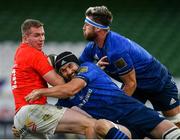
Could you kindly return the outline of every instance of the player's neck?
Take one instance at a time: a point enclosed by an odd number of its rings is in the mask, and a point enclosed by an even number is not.
[[[103,33],[99,33],[95,40],[95,41],[99,48],[103,48],[106,38],[108,32],[101,32]]]

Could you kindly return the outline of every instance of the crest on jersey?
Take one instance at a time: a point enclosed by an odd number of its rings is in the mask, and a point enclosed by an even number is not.
[[[127,66],[127,65],[126,61],[122,58],[118,59],[115,63],[115,66],[121,69],[122,68]]]
[[[88,67],[86,66],[82,66],[84,67],[80,67],[78,71],[78,73],[83,73],[88,71]]]

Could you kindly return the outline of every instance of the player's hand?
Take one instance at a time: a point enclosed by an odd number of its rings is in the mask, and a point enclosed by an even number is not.
[[[34,89],[31,93],[26,96],[25,95],[25,100],[30,103],[35,100],[39,99],[41,97],[40,92],[40,90],[38,89],[35,90]]]
[[[15,138],[20,138],[20,132],[16,129],[14,125],[13,124],[11,131],[12,129],[12,132]]]
[[[101,69],[105,69],[106,66],[110,64],[109,63],[107,59],[107,56],[102,57],[97,63],[97,67],[98,65]]]

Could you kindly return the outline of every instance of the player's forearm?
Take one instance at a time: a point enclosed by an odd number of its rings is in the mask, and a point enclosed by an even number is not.
[[[42,96],[52,97],[59,98],[67,98],[71,96],[73,96],[73,95],[72,91],[65,88],[56,86],[56,87],[47,88],[41,89],[39,91],[39,95]]]
[[[57,74],[54,70],[51,70],[51,71],[44,75],[43,77],[49,84],[53,86],[60,85],[64,84],[65,83],[63,78]]]
[[[127,95],[132,96],[132,94],[133,94],[135,90],[137,85],[136,78],[135,70],[134,69],[132,70],[128,73],[120,77],[121,81],[122,80],[124,87],[122,88],[125,93],[127,93]]]
[[[79,92],[86,84],[85,81],[80,78],[74,78],[74,79],[67,83],[63,85],[60,85],[49,88],[40,89],[39,91],[39,95],[41,95],[49,97],[63,98],[67,98],[73,96]]]

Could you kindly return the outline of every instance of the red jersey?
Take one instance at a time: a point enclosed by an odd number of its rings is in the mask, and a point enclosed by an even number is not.
[[[22,106],[29,104],[29,103],[25,101],[24,97],[29,94],[32,90],[42,88],[46,88],[47,86],[48,88],[47,83],[43,78],[44,75],[48,72],[52,70],[53,68],[49,63],[47,57],[43,52],[36,49],[26,44],[22,43],[18,48],[16,51],[14,59],[14,64],[11,76],[11,85],[13,94],[14,96],[16,113]],[[42,97],[37,100],[36,100],[30,104],[44,104],[47,102],[47,98],[44,96],[42,96]]]

